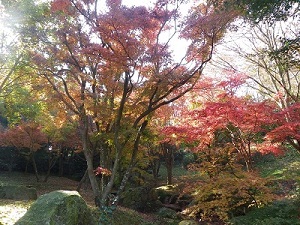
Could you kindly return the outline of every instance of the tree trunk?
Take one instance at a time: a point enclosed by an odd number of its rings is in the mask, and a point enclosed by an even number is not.
[[[300,153],[300,143],[299,145],[300,141],[297,139],[295,139],[288,137],[287,140],[289,144],[293,147]]]
[[[140,127],[137,132],[137,134],[135,138],[134,144],[132,152],[130,164],[129,164],[127,169],[124,175],[123,176],[122,180],[116,195],[112,203],[113,206],[116,207],[119,201],[120,195],[124,190],[128,180],[134,167],[136,163],[136,160],[139,147],[140,139],[142,135],[142,134],[146,127],[149,121],[145,120]]]
[[[116,207],[119,202],[120,196],[121,194],[124,190],[128,180],[131,174],[132,170],[134,166],[135,165],[129,165],[129,166],[126,171],[124,175],[123,176],[121,183],[119,187],[116,195],[113,200],[112,205],[113,206],[116,208]]]
[[[40,180],[37,167],[34,155],[33,151],[30,156],[34,170],[37,181],[38,183]]]
[[[63,169],[64,165],[64,159],[63,161],[64,157],[64,156],[63,152],[64,153],[61,147],[59,150],[59,177],[62,177],[64,172],[64,167]]]
[[[152,163],[152,169],[153,177],[156,181],[158,179],[160,167],[161,165],[160,159],[158,158],[159,159],[154,159]]]
[[[93,162],[93,154],[90,153],[92,152],[84,152],[87,164],[87,170],[90,181],[94,196],[95,203],[98,208],[100,205],[100,192],[99,185],[97,181],[96,177],[94,173]]]
[[[48,170],[43,182],[45,182],[45,184],[48,180],[50,176],[50,169],[48,167]]]
[[[107,205],[108,201],[108,197],[111,192],[118,169],[121,156],[122,150],[127,142],[127,140],[122,144],[121,145],[120,141],[121,121],[123,116],[123,112],[125,105],[128,93],[130,92],[129,84],[130,76],[129,72],[125,72],[124,82],[123,89],[122,97],[120,102],[120,106],[119,106],[116,119],[114,125],[114,138],[115,154],[115,158],[111,176],[109,181],[105,188],[105,189],[102,195],[101,202],[101,206],[103,207]]]
[[[167,185],[171,185],[173,182],[172,183],[173,171],[173,160],[171,157],[171,161],[170,159],[167,163]]]
[[[83,183],[85,182],[88,176],[88,170],[86,170],[84,174],[77,187],[76,190],[77,191],[79,192]]]
[[[85,157],[87,165],[87,170],[91,185],[93,192],[95,204],[98,207],[100,207],[100,192],[99,185],[97,181],[96,177],[94,173],[93,156],[93,151],[90,149],[88,131],[88,119],[86,115],[83,115],[81,118],[81,130],[80,128],[81,133],[83,148],[83,150]]]
[[[102,145],[100,151],[100,167],[110,169],[112,168],[111,152],[110,147],[106,145]],[[107,176],[101,176],[100,181],[100,187],[101,195],[102,195],[109,181],[109,177]]]
[[[51,157],[51,152],[48,160],[48,168],[47,173],[44,179],[44,182],[47,182],[49,177],[50,177],[50,174],[51,170],[54,166],[57,160],[57,157],[52,155]]]
[[[153,177],[155,181],[158,179],[160,167],[161,165],[160,155],[162,155],[159,152],[160,146],[154,146],[149,144],[148,147],[148,155],[149,155],[151,159],[150,158],[149,166],[151,170]]]
[[[172,183],[173,172],[174,156],[174,149],[176,148],[175,146],[168,143],[163,143],[162,146],[163,151],[165,158],[167,173],[167,185],[171,185]]]
[[[119,164],[121,152],[121,149],[118,147],[116,150],[116,154],[113,167],[111,176],[109,181],[104,189],[104,190],[101,197],[101,207],[105,207],[108,203],[108,197],[111,192],[114,182],[117,172]]]

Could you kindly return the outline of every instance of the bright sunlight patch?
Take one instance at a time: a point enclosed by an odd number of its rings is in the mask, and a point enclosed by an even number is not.
[[[20,218],[25,214],[27,210],[30,206],[32,202],[33,201],[23,201],[5,200],[0,200],[0,225],[1,223],[4,225],[12,225]]]

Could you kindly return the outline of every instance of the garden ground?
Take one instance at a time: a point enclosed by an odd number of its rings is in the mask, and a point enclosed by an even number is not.
[[[47,182],[38,182],[37,184],[34,174],[27,174],[20,172],[14,172],[10,173],[1,171],[0,176],[0,184],[11,185],[21,185],[28,186],[36,188],[38,196],[45,194],[55,190],[76,190],[78,182],[67,178],[61,177],[51,176]],[[113,223],[116,225],[123,225],[128,224],[133,225],[148,224],[155,224],[159,225],[168,223],[167,219],[161,218],[153,214],[148,214],[140,213],[130,209],[122,207],[118,207]],[[25,214],[27,210],[34,201],[20,201],[4,199],[0,199],[0,225],[12,225],[20,218]],[[91,188],[87,185],[83,185],[80,191],[81,196],[82,196],[89,206],[93,207],[94,204],[92,192]],[[168,224],[173,224],[170,220]],[[96,209],[92,210],[97,213]]]
[[[285,156],[275,157],[271,155],[267,155],[255,160],[255,164],[261,173],[262,177],[272,180],[274,184],[275,191],[278,197],[278,200],[267,206],[252,211],[244,216],[237,217],[232,220],[233,224],[238,225],[300,225],[300,200],[299,196],[300,190],[299,186],[300,182],[300,155],[296,152],[288,152]],[[20,185],[31,186],[36,188],[38,196],[56,190],[76,190],[78,183],[79,182],[62,177],[51,176],[47,183],[41,182],[37,183],[34,175],[17,172],[10,173],[1,171],[0,176],[0,184],[11,185]],[[173,221],[162,218],[154,214],[146,214],[137,212],[133,210],[122,207],[118,207],[112,225],[151,225],[155,225],[178,224],[178,221]],[[19,218],[23,216],[33,201],[17,201],[0,199],[0,225],[13,225]],[[183,167],[178,166],[174,168],[174,182],[181,182],[185,179],[198,179],[195,174],[188,173]],[[80,193],[90,207],[93,207],[93,200],[92,191],[89,186],[83,185]],[[166,172],[164,167],[162,167],[160,179],[163,184],[166,176]],[[93,212],[97,215],[96,208]]]

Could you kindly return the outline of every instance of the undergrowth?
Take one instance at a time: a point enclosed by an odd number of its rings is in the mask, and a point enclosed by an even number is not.
[[[271,184],[274,191],[277,195],[277,200],[261,208],[254,209],[243,216],[236,217],[231,220],[232,224],[237,225],[243,224],[244,225],[300,225],[300,153],[294,150],[289,150],[284,155],[275,157],[271,154],[267,155],[262,155],[256,158],[255,159],[255,164],[259,171],[262,177],[272,180]]]

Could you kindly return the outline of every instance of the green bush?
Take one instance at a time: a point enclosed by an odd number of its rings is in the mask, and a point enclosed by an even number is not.
[[[231,221],[233,225],[241,225],[239,224],[248,225],[300,225],[300,221],[299,218],[300,214],[299,207],[300,203],[300,199],[294,200],[289,199],[285,199],[280,201],[275,201],[271,204],[261,208],[254,209],[248,213],[244,216],[240,216],[232,219]]]

